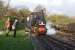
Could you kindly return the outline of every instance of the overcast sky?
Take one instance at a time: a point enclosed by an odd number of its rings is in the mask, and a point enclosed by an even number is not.
[[[44,5],[42,6],[46,7],[47,10],[52,13],[57,13],[62,14],[63,13],[67,15],[74,16],[75,16],[75,0],[11,0],[10,5],[12,7],[22,7],[26,6],[27,7],[31,9],[29,10],[33,10],[34,7],[39,4]],[[8,0],[4,0],[6,1]]]

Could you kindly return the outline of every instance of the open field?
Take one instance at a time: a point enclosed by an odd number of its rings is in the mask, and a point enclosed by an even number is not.
[[[0,50],[33,50],[33,47],[31,41],[28,37],[27,34],[24,33],[24,30],[20,30],[22,31],[17,31],[17,35],[16,38],[13,38],[13,37],[10,33],[9,37],[7,37],[4,35],[0,35]],[[24,35],[24,36],[23,37],[23,35]]]

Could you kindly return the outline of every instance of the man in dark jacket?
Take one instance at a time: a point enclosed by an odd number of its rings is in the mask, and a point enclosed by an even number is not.
[[[13,23],[12,28],[13,32],[14,31],[13,35],[14,33],[13,37],[16,37],[16,26],[17,28],[18,19],[16,17]]]

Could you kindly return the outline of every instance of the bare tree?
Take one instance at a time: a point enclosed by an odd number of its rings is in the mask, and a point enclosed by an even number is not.
[[[10,3],[11,0],[8,0],[8,2],[5,8],[5,15],[7,15],[9,11],[9,7]]]
[[[0,17],[1,17],[5,14],[3,13],[5,6],[4,8],[4,4],[2,0],[0,0]]]
[[[15,8],[12,8],[8,9],[8,10],[6,14],[9,16],[17,16],[17,9]]]
[[[26,17],[29,16],[30,12],[31,11],[27,8],[21,8],[19,11],[19,12],[22,17]]]
[[[39,12],[38,15],[42,16],[46,16],[46,8],[45,7],[41,5],[37,5],[34,10],[35,12]]]
[[[7,13],[9,6],[10,0],[8,0],[8,2],[6,6],[4,6],[4,1],[0,0],[0,17],[2,17],[6,15],[7,15]]]

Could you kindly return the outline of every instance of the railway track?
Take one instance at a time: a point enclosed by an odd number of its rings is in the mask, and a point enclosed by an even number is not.
[[[33,42],[33,43],[37,42],[37,44],[39,47],[38,46],[39,49],[38,50],[75,50],[75,46],[61,41],[54,38],[50,36],[46,36],[48,35],[44,36],[40,36],[34,37],[31,39],[35,38]],[[35,40],[36,40],[36,41],[35,42]],[[40,49],[40,48],[41,48],[42,49]]]
[[[48,39],[47,37],[48,41],[51,41],[59,46],[56,47],[61,46],[65,48],[74,49],[75,49],[75,45],[73,45],[63,41],[61,41],[53,37],[49,36],[48,35]]]

